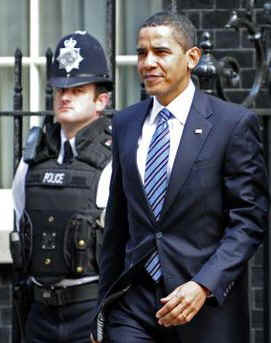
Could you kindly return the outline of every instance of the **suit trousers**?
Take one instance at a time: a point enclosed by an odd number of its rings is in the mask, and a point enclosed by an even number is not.
[[[155,316],[156,312],[162,307],[160,300],[165,294],[162,280],[157,285],[145,271],[142,271],[135,282],[133,281],[132,285],[124,296],[112,305],[111,309],[107,312],[106,319],[103,343],[160,343],[170,342],[171,343],[181,343],[177,336],[175,327],[165,328],[158,324],[158,321]]]
[[[49,306],[42,304],[36,302],[32,304],[26,325],[26,343],[50,343],[54,342],[77,343],[90,343],[90,322],[93,314],[93,310],[96,304],[96,300],[92,300],[61,306]]]

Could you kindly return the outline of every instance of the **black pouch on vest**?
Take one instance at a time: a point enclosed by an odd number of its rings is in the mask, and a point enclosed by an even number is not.
[[[68,223],[64,241],[64,255],[67,265],[71,265],[71,271],[74,277],[80,277],[88,275],[96,275],[98,271],[97,263],[96,258],[96,231],[95,227],[96,225],[95,220],[90,214],[86,214],[80,213],[72,216]]]

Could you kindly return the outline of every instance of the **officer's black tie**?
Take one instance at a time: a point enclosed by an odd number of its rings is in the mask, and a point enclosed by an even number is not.
[[[64,153],[63,164],[70,163],[71,163],[71,162],[73,158],[73,153],[71,145],[69,141],[70,140],[66,140],[64,144]]]

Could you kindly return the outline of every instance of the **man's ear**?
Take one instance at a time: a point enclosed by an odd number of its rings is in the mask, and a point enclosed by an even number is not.
[[[96,111],[99,112],[103,112],[107,105],[108,105],[110,98],[109,94],[107,93],[103,93],[99,94],[96,98],[95,102],[96,106]]]
[[[186,51],[187,60],[188,64],[187,62],[188,69],[192,70],[193,69],[195,68],[199,61],[201,56],[201,50],[197,47],[192,47]]]

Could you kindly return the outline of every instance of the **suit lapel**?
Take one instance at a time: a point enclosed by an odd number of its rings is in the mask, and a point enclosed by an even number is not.
[[[190,173],[190,171],[198,155],[212,128],[212,124],[207,118],[211,113],[210,109],[204,109],[207,111],[204,115],[198,108],[204,108],[204,101],[206,98],[203,94],[198,91],[196,91],[189,115],[186,122],[175,159],[169,182],[165,203],[161,215],[160,220],[162,219],[170,207],[178,193],[180,193],[184,184]],[[202,99],[200,106],[196,106],[200,104],[200,99]]]

